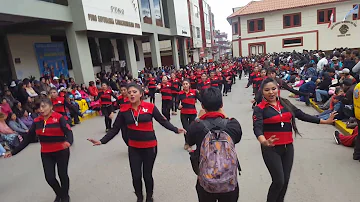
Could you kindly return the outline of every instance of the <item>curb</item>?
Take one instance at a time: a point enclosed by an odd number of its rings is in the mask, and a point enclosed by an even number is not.
[[[336,120],[335,122],[335,126],[343,135],[348,136],[352,135],[353,131],[353,129],[349,129],[346,127],[346,123],[345,123],[340,120]],[[311,106],[320,113],[321,113],[325,110],[320,109],[318,105],[312,100],[314,99],[310,99]]]

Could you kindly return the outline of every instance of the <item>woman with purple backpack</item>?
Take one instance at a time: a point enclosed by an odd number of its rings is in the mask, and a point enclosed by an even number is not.
[[[194,171],[198,177],[196,188],[199,202],[237,202],[239,197],[239,187],[237,179],[238,175],[238,169],[240,172],[240,166],[236,155],[235,144],[239,143],[241,139],[242,133],[241,127],[239,123],[236,119],[230,119],[225,116],[222,108],[223,104],[221,91],[217,88],[210,87],[201,92],[202,104],[205,113],[201,114],[200,118],[193,122],[190,126],[185,138],[190,147],[196,144],[196,150],[190,153],[190,158]]]

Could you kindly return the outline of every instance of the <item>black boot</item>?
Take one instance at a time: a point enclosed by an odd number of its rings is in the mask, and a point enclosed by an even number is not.
[[[135,193],[137,197],[137,202],[143,202],[143,194],[141,193]]]
[[[147,193],[146,200],[146,202],[154,202],[153,195],[153,193]]]
[[[57,196],[56,197],[54,201],[55,202],[61,202],[61,197]]]
[[[70,202],[70,196],[68,195],[66,196],[61,198],[61,202]]]

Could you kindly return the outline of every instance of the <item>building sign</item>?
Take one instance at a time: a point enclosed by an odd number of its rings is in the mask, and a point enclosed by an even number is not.
[[[34,46],[41,77],[42,76],[50,76],[51,78],[55,76],[59,77],[63,75],[67,78],[69,77],[69,73],[67,63],[64,46],[63,43],[35,43]]]
[[[144,23],[152,24],[151,11],[150,4],[149,0],[141,0],[141,16],[143,19]]]
[[[142,29],[141,31],[139,12],[137,0],[124,0],[120,1],[116,0],[100,0],[96,1],[92,0],[82,0],[85,18],[86,26],[87,30],[108,32],[117,33],[136,35],[142,35]]]
[[[343,21],[335,23],[332,27],[331,25],[331,30],[332,30],[336,27],[339,32],[338,37],[342,37],[351,36],[350,32],[349,34],[350,27],[357,27],[357,24],[353,23],[355,22],[349,21]]]
[[[157,27],[158,26],[163,26],[162,19],[162,15],[160,3],[160,0],[153,0],[154,6],[154,10],[156,22]]]

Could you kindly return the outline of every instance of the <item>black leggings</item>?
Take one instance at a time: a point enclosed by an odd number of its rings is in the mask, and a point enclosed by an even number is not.
[[[240,81],[242,77],[242,74],[243,70],[238,70],[239,78]]]
[[[172,107],[171,108],[173,112],[177,112],[178,106],[178,94],[172,94]]]
[[[170,122],[170,112],[172,105],[172,100],[162,100],[162,113]]]
[[[149,148],[140,148],[128,147],[128,152],[131,171],[133,183],[133,185],[136,194],[141,194],[142,196],[142,178],[145,178],[144,179],[146,190],[147,195],[152,195],[154,187],[154,182],[152,174],[154,164],[157,154],[157,147]]]
[[[182,125],[185,130],[188,131],[190,124],[196,119],[197,115],[195,114],[181,114],[180,116]],[[184,134],[185,141],[186,143],[186,134]]]
[[[199,202],[237,202],[239,197],[239,186],[236,187],[234,191],[226,193],[219,193],[217,194],[213,193],[209,193],[204,190],[199,183],[200,182],[197,182],[196,187],[197,195],[198,193],[198,198]]]
[[[272,183],[269,189],[267,197],[267,202],[283,202],[287,189],[289,181],[293,163],[294,155],[294,149],[293,144],[289,144],[285,145],[281,145],[272,147],[266,147],[262,146],[262,153],[264,161],[269,171],[272,178]]]
[[[156,89],[154,88],[149,88],[149,93],[150,101],[151,103],[155,103],[155,95]]]
[[[55,152],[45,153],[41,153],[41,155],[43,166],[46,182],[51,186],[54,191],[56,195],[62,198],[66,198],[68,196],[69,188],[69,187],[68,165],[70,153],[69,148],[63,150]],[[61,186],[56,178],[55,173],[55,165],[57,165],[57,169],[59,178],[61,183]]]
[[[105,123],[106,129],[110,129],[112,124],[112,119],[109,117],[110,115],[114,110],[113,105],[109,105],[107,106],[103,106],[101,107],[101,111],[103,115],[105,118]]]
[[[229,92],[230,88],[230,84],[229,84],[226,82],[224,83],[223,94],[227,94]]]

